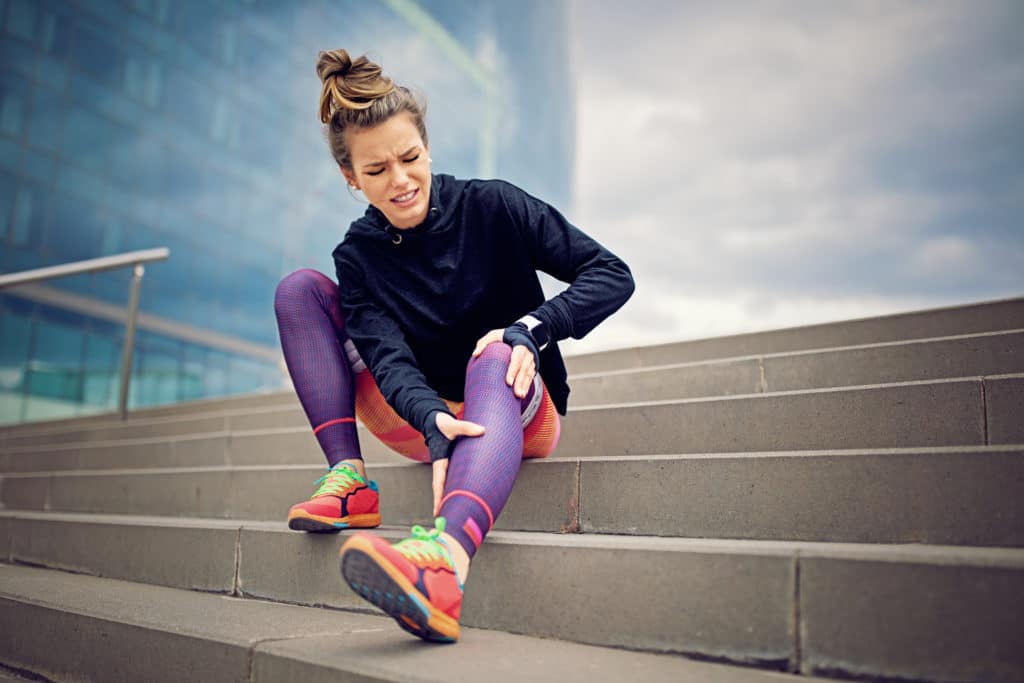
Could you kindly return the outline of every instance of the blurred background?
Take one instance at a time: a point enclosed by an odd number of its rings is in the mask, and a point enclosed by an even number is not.
[[[633,268],[639,289],[628,305],[585,340],[563,344],[572,353],[811,323],[1019,295],[1024,283],[1024,42],[1024,5],[1019,2],[597,2],[422,0],[221,0],[0,0],[0,273],[167,245],[171,258],[146,267],[129,406],[136,407],[278,389],[284,385],[272,306],[273,289],[282,275],[303,266],[334,275],[330,252],[366,204],[345,190],[317,118],[316,52],[341,47],[383,63],[387,75],[426,94],[433,168],[461,177],[502,177],[562,209],[572,221],[624,258]],[[0,424],[102,412],[115,408],[129,270],[67,278],[0,293]]]

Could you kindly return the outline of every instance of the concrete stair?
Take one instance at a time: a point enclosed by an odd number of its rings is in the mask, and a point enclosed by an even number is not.
[[[0,430],[0,605],[6,623],[27,625],[0,637],[0,664],[56,680],[474,680],[487,676],[496,680],[762,680],[812,676],[941,681],[1024,681],[1024,299],[570,358],[574,394],[557,454],[547,460],[525,462],[510,503],[475,561],[463,607],[464,640],[438,657],[365,607],[339,580],[336,551],[344,538],[289,532],[281,520],[289,505],[307,496],[324,462],[294,396],[285,393],[140,411],[123,423],[107,415]],[[382,489],[383,534],[399,538],[429,510],[429,469],[388,453],[364,433],[364,455]],[[151,654],[131,660],[119,638]],[[33,643],[69,639],[59,654]],[[354,663],[352,649],[372,655]]]

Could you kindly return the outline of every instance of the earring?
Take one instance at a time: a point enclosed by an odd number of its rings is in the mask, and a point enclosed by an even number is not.
[[[428,163],[432,163],[432,158],[429,158],[428,156]]]

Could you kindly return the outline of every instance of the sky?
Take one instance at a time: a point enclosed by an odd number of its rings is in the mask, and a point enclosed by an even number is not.
[[[576,0],[572,6],[573,61],[577,79],[577,153],[572,221],[630,264],[638,287],[631,301],[589,337],[562,345],[570,354],[846,319],[1024,295],[1024,39],[1024,4],[1018,0],[971,2],[677,2]]]

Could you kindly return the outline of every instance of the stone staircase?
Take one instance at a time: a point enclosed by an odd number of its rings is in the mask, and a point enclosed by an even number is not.
[[[288,681],[625,680],[768,681],[860,678],[939,681],[1024,681],[1024,298],[918,313],[579,356],[569,359],[573,395],[558,452],[548,460],[526,462],[509,504],[475,561],[463,605],[463,639],[454,646],[426,646],[373,613],[340,580],[336,553],[343,537],[290,532],[282,521],[288,506],[308,495],[325,465],[295,397],[282,394],[203,402],[136,412],[124,423],[107,416],[10,427],[0,433],[0,665],[54,681]],[[429,522],[429,469],[389,453],[364,433],[364,456],[381,489],[386,536],[402,537],[410,524]]]

